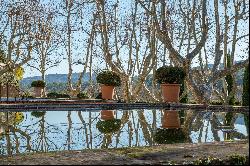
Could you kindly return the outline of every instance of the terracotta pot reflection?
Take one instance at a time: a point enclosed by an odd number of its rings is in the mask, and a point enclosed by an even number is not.
[[[104,120],[109,120],[114,119],[114,111],[110,110],[102,110],[101,113],[101,119]]]
[[[166,102],[177,102],[175,103],[179,102],[180,85],[181,84],[161,84],[161,87],[163,99]]]
[[[178,111],[172,111],[164,110],[164,113],[162,121],[162,128],[179,128],[181,127],[180,120],[179,116]]]
[[[180,84],[161,84],[162,93],[163,99],[165,102],[173,102],[177,103],[179,102]],[[170,128],[168,129],[175,128],[180,128],[181,126],[180,120],[179,116],[178,111],[164,110],[164,113],[162,121],[162,128]]]
[[[108,99],[112,100],[114,95],[114,86],[111,86],[101,85],[102,99],[104,99],[108,100]]]

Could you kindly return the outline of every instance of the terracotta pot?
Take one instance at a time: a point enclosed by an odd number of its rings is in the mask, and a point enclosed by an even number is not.
[[[34,87],[34,97],[42,97],[42,96],[44,89],[43,87]]]
[[[178,111],[164,111],[164,113],[162,121],[162,128],[179,128],[181,127],[180,120],[179,116]]]
[[[104,120],[109,120],[114,119],[114,111],[110,110],[102,110],[101,113],[101,119]]]
[[[181,84],[161,84],[162,93],[163,99],[165,102],[179,102],[180,85]]]
[[[110,99],[112,100],[114,95],[114,86],[111,86],[101,85],[102,99],[107,99],[105,100]]]

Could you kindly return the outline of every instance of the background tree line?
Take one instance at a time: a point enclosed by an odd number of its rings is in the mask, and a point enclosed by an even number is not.
[[[212,97],[219,98],[222,103],[228,104],[233,95],[239,90],[236,84],[236,72],[249,64],[249,52],[248,48],[249,42],[249,1],[243,0],[214,0],[210,1],[202,0],[185,1],[175,0],[168,1],[162,0],[145,1],[139,0],[120,1],[116,0],[56,0],[47,2],[43,1],[19,0],[10,1],[0,0],[0,47],[4,50],[7,67],[1,68],[0,75],[10,69],[14,69],[21,66],[30,67],[40,72],[44,81],[46,73],[50,68],[55,69],[60,63],[67,64],[68,71],[67,84],[67,90],[69,94],[73,95],[81,91],[93,92],[96,87],[93,75],[104,69],[109,69],[120,75],[122,83],[117,95],[125,101],[162,101],[157,83],[153,81],[149,84],[145,82],[149,74],[153,76],[157,68],[163,65],[172,65],[184,67],[189,76],[185,80],[185,89],[183,95],[192,94],[198,103],[209,103]],[[72,83],[72,75],[76,68],[81,69],[77,83]],[[82,88],[82,79],[87,73],[89,77],[89,86]],[[229,74],[232,85],[229,90],[227,78]],[[218,88],[218,82],[222,82],[223,88]],[[208,67],[209,63],[213,64],[212,68]],[[236,63],[236,59],[242,60]]]

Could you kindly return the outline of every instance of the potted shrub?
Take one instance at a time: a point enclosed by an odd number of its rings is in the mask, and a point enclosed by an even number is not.
[[[183,82],[186,75],[184,69],[180,67],[164,66],[162,66],[156,70],[155,79],[161,86],[162,94],[164,102],[179,102],[179,99],[180,87]],[[179,116],[178,111],[170,111],[166,110],[164,111],[163,122],[163,128],[172,128],[176,129],[180,128],[180,120]]]
[[[160,84],[161,84],[162,95],[164,100],[164,102],[179,102],[180,85],[182,84],[184,79],[186,75],[184,69],[181,67],[166,66],[162,66],[156,70],[155,76],[155,80]]]
[[[34,81],[31,83],[31,87],[35,88],[34,89],[34,97],[42,97],[43,91],[44,91],[45,83],[45,82],[41,80],[36,80],[38,81]]]
[[[79,92],[81,93],[77,94],[77,98],[82,99],[88,99],[89,98],[87,94],[88,93],[83,92]]]
[[[47,94],[47,98],[57,98],[58,94],[57,92],[51,92]]]
[[[96,80],[97,78],[97,82],[101,84],[102,99],[113,99],[114,92],[114,88],[115,86],[119,86],[121,85],[121,81],[119,75],[118,75],[115,73],[111,71],[103,71],[98,74]]]

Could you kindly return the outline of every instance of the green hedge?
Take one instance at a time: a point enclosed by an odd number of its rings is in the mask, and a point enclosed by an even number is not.
[[[47,94],[47,97],[50,98],[70,98],[70,95],[66,94],[62,94],[54,92],[51,92]]]
[[[88,99],[89,98],[87,94],[88,93],[82,92],[78,94],[77,93],[77,98],[82,99]]]

